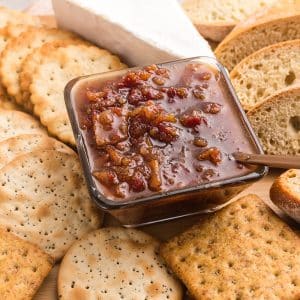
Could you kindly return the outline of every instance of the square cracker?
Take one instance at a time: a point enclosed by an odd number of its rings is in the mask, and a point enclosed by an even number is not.
[[[293,300],[300,299],[300,237],[294,232],[282,221],[255,195],[249,195],[244,197],[220,211],[206,217],[198,224],[180,235],[173,238],[161,246],[160,253],[174,272],[184,283],[192,296],[196,299],[235,299],[286,299]]]
[[[37,291],[44,279],[52,268],[53,261],[52,258],[37,247],[27,242],[20,239],[4,229],[0,229],[0,298],[7,300],[16,300],[20,299],[24,300],[31,299]]]

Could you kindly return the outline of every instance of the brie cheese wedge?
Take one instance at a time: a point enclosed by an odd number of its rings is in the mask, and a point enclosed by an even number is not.
[[[185,14],[180,5],[176,0],[52,0],[58,26],[69,30],[79,34],[88,40],[122,57],[125,62],[132,66],[135,66],[168,61],[180,58],[184,58],[198,56],[206,56],[215,57],[206,40],[203,39]]]

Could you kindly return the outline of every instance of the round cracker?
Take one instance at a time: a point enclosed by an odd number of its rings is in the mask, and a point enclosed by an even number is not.
[[[32,28],[32,26],[28,26],[19,24],[11,24],[4,27],[5,28],[0,28],[0,53],[4,50],[7,44],[11,39]],[[0,96],[1,98],[0,103],[0,107],[6,109],[19,109],[9,98],[1,83],[0,86]]]
[[[2,88],[0,84],[0,111],[1,109],[8,110],[20,110],[21,108],[17,105],[11,100],[10,100],[6,94],[1,94],[2,92],[1,90]]]
[[[19,111],[11,110],[12,111],[6,110],[0,110],[0,142],[6,139],[22,134],[46,134],[45,130],[37,120],[31,116],[25,113]]]
[[[45,44],[41,47],[33,50],[32,53],[27,56],[22,65],[21,70],[19,76],[19,82],[21,89],[21,97],[20,101],[23,107],[28,111],[33,112],[33,106],[30,100],[30,86],[32,82],[32,75],[35,71],[37,67],[42,61],[45,54],[56,49],[61,47],[65,47],[69,45],[74,45],[81,44],[92,45],[87,42],[81,39],[77,39],[73,38],[75,39],[61,40],[50,42]]]
[[[7,94],[4,87],[0,84],[0,109],[13,110],[20,110],[20,107],[17,106],[13,100]]]
[[[0,7],[0,28],[2,28],[9,24],[15,24],[32,25],[36,25],[40,24],[40,22],[38,18],[28,14],[23,13],[19,11],[10,9],[6,7]]]
[[[49,51],[46,51],[41,62],[32,75],[32,83],[30,87],[31,96],[31,100],[34,106],[34,112],[40,117],[41,121],[48,129],[51,133],[63,141],[71,144],[75,144],[74,138],[66,109],[64,99],[64,89],[66,84],[75,77],[96,73],[122,69],[126,66],[121,63],[118,57],[114,56],[107,51],[96,47],[83,45],[69,45],[69,46]]]
[[[10,40],[7,44],[5,48],[2,53],[0,64],[0,72],[2,83],[7,89],[8,94],[16,98],[17,103],[21,102],[21,92],[19,82],[19,73],[21,69],[22,64],[27,55],[28,55],[36,48],[40,47],[44,44],[51,41],[57,40],[68,39],[74,37],[72,33],[63,31],[58,29],[48,28],[38,28],[36,27],[29,30]]]
[[[1,169],[0,176],[0,225],[22,238],[37,245],[57,260],[61,258],[74,241],[90,231],[99,227],[102,220],[102,215],[93,206],[88,193],[81,170],[77,155],[64,153],[52,150],[36,151],[20,156]]]
[[[11,39],[16,37],[23,33],[35,27],[29,25],[15,24],[10,24],[2,28],[0,28],[0,52],[2,52],[5,48],[7,44]]]
[[[74,151],[69,147],[55,139],[49,137],[45,135],[37,134],[23,134],[0,142],[0,168],[2,168],[7,164],[15,159],[19,156],[35,151],[40,150],[55,150],[71,154],[74,154]]]
[[[58,293],[60,299],[129,299],[134,300],[147,299],[155,300],[170,299],[174,300],[178,299],[182,299],[182,288],[178,281],[171,276],[158,254],[159,242],[147,234],[137,230],[112,227],[97,230],[86,235],[83,239],[76,242],[68,251],[63,260],[59,270],[58,281]]]

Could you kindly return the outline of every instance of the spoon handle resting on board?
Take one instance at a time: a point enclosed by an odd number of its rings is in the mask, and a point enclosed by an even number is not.
[[[253,164],[263,165],[275,168],[291,169],[292,168],[300,169],[300,156],[294,155],[296,156],[286,155],[270,155],[258,154],[254,154],[239,152],[235,152],[234,154],[233,152],[233,157],[238,161],[242,163],[246,163]]]

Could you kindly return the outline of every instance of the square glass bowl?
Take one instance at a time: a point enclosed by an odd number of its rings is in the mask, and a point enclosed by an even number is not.
[[[108,212],[118,219],[123,226],[132,227],[153,223],[201,213],[208,213],[219,209],[226,205],[230,200],[253,182],[264,176],[269,168],[262,166],[242,166],[233,161],[230,151],[247,151],[251,153],[263,153],[261,146],[250,125],[231,84],[226,70],[215,59],[206,57],[196,57],[156,65],[144,68],[140,67],[98,74],[77,78],[68,83],[65,89],[65,99],[86,181],[92,198],[101,209]],[[221,163],[218,162],[218,155],[208,157],[208,162],[201,158],[199,163],[200,167],[192,167],[199,162],[195,158],[188,171],[189,175],[181,174],[181,179],[174,173],[176,185],[169,187],[164,186],[158,191],[148,191],[134,194],[130,193],[122,199],[117,199],[106,192],[109,187],[101,185],[95,176],[95,162],[98,158],[99,143],[95,148],[95,133],[91,134],[82,123],[87,112],[86,106],[89,102],[86,95],[87,91],[96,93],[106,85],[116,81],[120,81],[130,72],[134,74],[140,70],[147,70],[152,74],[149,80],[156,89],[165,92],[164,105],[187,105],[179,103],[198,103],[206,113],[204,119],[205,123],[200,130],[201,134],[211,135],[215,142],[228,150]],[[194,121],[184,116],[175,124],[177,132],[185,132],[189,135],[199,131],[196,126],[183,120]],[[165,78],[152,79],[155,74],[155,68],[167,69],[172,84]],[[180,134],[176,145],[185,144],[193,154],[204,151],[197,148],[185,140],[180,141]],[[220,104],[221,110],[219,118],[210,103],[214,100]],[[164,152],[164,161],[159,164],[159,168],[166,168],[167,156]],[[105,131],[99,130],[99,137],[102,142],[104,138],[101,134],[107,135]],[[188,107],[189,113],[188,117],[198,115]],[[177,95],[175,90],[170,88],[173,84],[179,91]],[[160,131],[158,138],[161,143],[162,136]],[[188,95],[181,89],[182,87],[187,89]],[[193,180],[185,182],[190,175]],[[211,174],[206,169],[211,165]],[[162,70],[156,74],[165,74]],[[207,69],[211,75],[207,77]],[[202,174],[208,173],[207,178]],[[126,93],[125,100],[129,98]],[[173,147],[171,142],[168,147]],[[195,97],[191,101],[189,97]],[[138,103],[133,109],[139,106]],[[174,154],[171,148],[170,153]],[[194,73],[190,74],[191,69]]]

